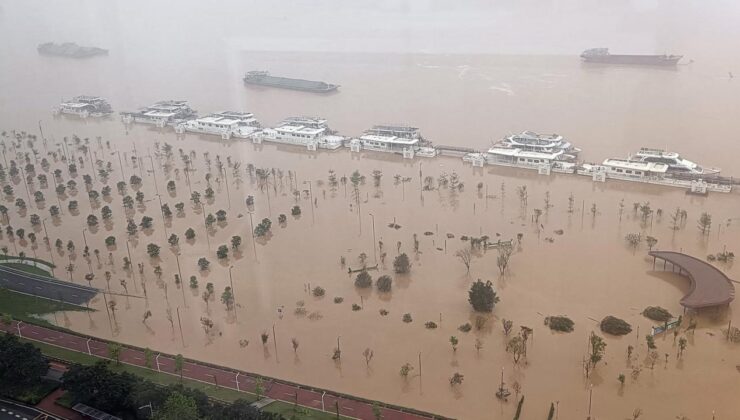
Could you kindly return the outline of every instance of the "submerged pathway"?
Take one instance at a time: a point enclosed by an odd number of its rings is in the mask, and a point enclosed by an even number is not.
[[[333,413],[338,402],[340,415],[360,419],[375,419],[372,410],[372,401],[328,391],[303,386],[271,378],[263,377],[263,396],[291,404],[295,403],[297,394],[297,402],[301,406]],[[108,342],[102,340],[17,321],[12,321],[10,325],[0,323],[0,331],[19,335],[23,338],[98,357],[108,359]],[[257,375],[201,362],[185,359],[181,377],[239,391],[254,394]],[[144,350],[123,346],[120,356],[120,362],[131,365],[173,375],[180,376],[175,370],[175,361],[173,356],[154,352],[154,356],[151,362],[152,368],[145,367]],[[381,406],[382,418],[388,420],[444,419],[438,416],[400,407]]]

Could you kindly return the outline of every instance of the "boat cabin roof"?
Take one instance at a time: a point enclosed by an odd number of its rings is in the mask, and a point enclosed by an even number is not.
[[[365,132],[369,135],[379,135],[388,137],[393,136],[407,138],[411,138],[418,137],[420,133],[419,128],[407,126],[397,125],[375,125]]]
[[[144,112],[143,111],[143,116],[144,115],[152,117],[171,117],[177,115],[177,114],[178,113],[165,110],[152,110]]]
[[[679,159],[679,154],[675,152],[670,152],[661,149],[641,148],[637,154],[637,155],[642,156],[650,156],[670,158],[674,158]]]
[[[515,148],[509,148],[493,147],[488,150],[488,154],[516,157],[533,158],[551,160],[556,160],[559,156],[563,154],[563,150],[559,150],[552,152],[540,152],[521,149]]]
[[[207,124],[215,124],[232,125],[244,121],[250,122],[255,121],[251,113],[243,113],[226,111],[224,112],[220,112],[209,115],[208,116],[196,119],[197,122]]]
[[[239,120],[216,116],[209,116],[197,119],[198,122],[203,123],[219,124],[228,125],[235,124],[239,122]]]
[[[418,143],[419,139],[417,138],[408,138],[392,136],[387,136],[371,134],[365,134],[360,137],[361,140],[393,144],[408,145],[412,145]]]
[[[317,117],[297,116],[285,118],[284,123],[290,124],[294,124],[316,126],[324,126],[327,124],[327,120],[323,118]]]
[[[84,108],[89,106],[91,105],[87,103],[75,102],[64,102],[66,103],[62,103],[62,105],[68,108]]]
[[[254,117],[253,113],[246,112],[230,111],[217,111],[209,116],[215,116],[234,119],[253,119]]]
[[[325,128],[318,128],[310,127],[298,124],[289,123],[289,124],[282,125],[274,129],[285,133],[296,134],[305,134],[314,135],[319,134],[325,131]]]
[[[534,139],[553,140],[562,140],[562,136],[558,134],[552,133],[554,134],[539,134],[535,132],[531,131],[524,131],[521,133],[510,136],[508,137],[513,139],[522,138],[530,138]]]
[[[602,164],[608,167],[642,171],[660,173],[665,173],[668,169],[668,165],[663,163],[630,161],[621,159],[605,159]]]
[[[94,102],[105,101],[104,99],[98,96],[79,95],[81,96],[74,97],[72,101],[83,102]]]

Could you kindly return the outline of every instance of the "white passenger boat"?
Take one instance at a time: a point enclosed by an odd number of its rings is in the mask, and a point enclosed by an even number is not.
[[[559,155],[558,159],[568,161],[576,159],[581,150],[575,147],[569,142],[564,139],[563,136],[556,134],[540,134],[530,131],[524,131],[522,133],[508,136],[498,143],[494,144],[494,147],[511,148],[543,153],[563,152]]]
[[[333,134],[333,131],[328,127],[327,120],[322,118],[308,117],[291,117],[280,123],[277,127],[264,129],[260,134],[261,139],[265,141],[279,143],[304,146],[311,150],[316,150],[316,148],[321,148],[333,150],[341,147],[346,137]]]
[[[161,127],[180,124],[192,119],[197,118],[197,112],[188,105],[187,101],[175,100],[162,101],[157,102],[147,107],[131,112],[121,112],[122,120],[127,123],[135,122],[139,123],[154,124]]]
[[[703,167],[694,162],[683,158],[677,153],[668,151],[661,149],[641,148],[638,152],[628,157],[628,160],[633,161],[651,163],[662,163],[668,165],[668,172],[686,174],[701,175],[706,174],[710,175],[719,173],[721,169]]]
[[[82,118],[93,117],[98,118],[107,116],[113,113],[113,111],[109,103],[103,98],[96,96],[83,96],[85,95],[75,97],[68,101],[64,101],[57,107],[53,110],[55,114],[63,114],[74,115]]]
[[[248,113],[229,111],[221,111],[209,115],[205,117],[190,120],[178,126],[180,131],[185,131],[204,134],[218,135],[227,139],[232,137],[243,138],[248,138],[256,134],[260,129],[260,124],[252,113]]]
[[[423,141],[419,129],[415,127],[386,125],[376,125],[369,129],[362,135],[350,142],[350,148],[354,151],[366,150],[370,151],[396,153],[401,154],[406,158],[413,158],[419,151],[424,156],[436,156],[436,150],[431,147],[424,145],[429,143]]]
[[[582,170],[578,173],[589,175],[594,172],[603,172],[607,178],[630,180],[640,180],[651,179],[655,180],[664,179],[668,169],[668,165],[663,163],[647,162],[640,162],[623,159],[605,159],[601,165],[582,164]]]
[[[539,170],[544,167],[551,167],[554,162],[562,160],[563,150],[558,150],[550,152],[534,151],[517,148],[503,147],[494,146],[487,151],[486,158],[486,162],[491,165],[517,167],[522,168]]]

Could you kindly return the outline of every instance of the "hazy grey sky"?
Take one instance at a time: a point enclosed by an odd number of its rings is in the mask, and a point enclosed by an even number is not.
[[[108,1],[87,0],[50,2],[44,0],[4,1],[0,2],[0,33],[5,42],[68,40],[114,48],[148,48],[197,49],[292,50],[299,51],[475,53],[534,54],[576,54],[590,46],[607,46],[616,51],[649,53],[678,52],[688,55],[700,55],[725,51],[728,55],[740,36],[740,2],[729,0],[704,1],[646,0],[599,1],[589,0],[514,0],[492,1],[403,0],[347,1],[335,0],[313,1],[162,1],[130,0]]]

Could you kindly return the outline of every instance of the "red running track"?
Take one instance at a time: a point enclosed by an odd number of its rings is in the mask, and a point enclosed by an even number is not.
[[[353,418],[375,420],[370,403],[334,395],[328,392],[324,393],[322,406],[322,393],[270,379],[263,379],[263,395],[272,399],[294,404],[296,392],[298,404],[305,407],[335,413],[335,404],[338,400],[340,415]],[[108,348],[105,342],[22,322],[13,321],[10,325],[0,324],[0,330],[10,333],[17,334],[24,338],[99,357],[108,360]],[[189,361],[183,362],[182,377],[244,392],[254,393],[256,378],[248,374]],[[120,362],[147,369],[143,351],[123,346],[120,356]],[[410,420],[431,419],[435,417],[399,411],[395,409],[382,407],[382,418],[388,420]],[[152,361],[152,370],[179,376],[175,371],[175,360],[169,356],[161,355],[157,354]]]

